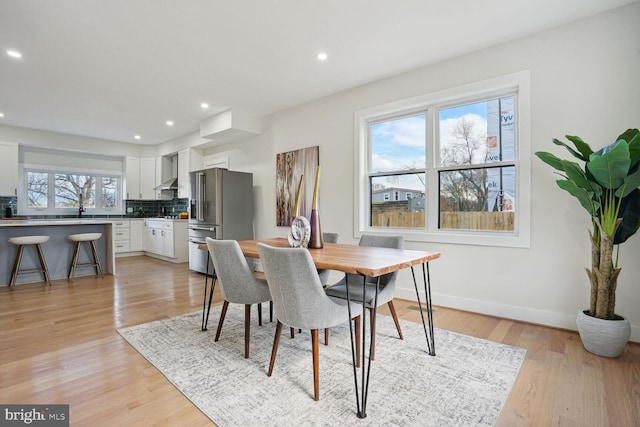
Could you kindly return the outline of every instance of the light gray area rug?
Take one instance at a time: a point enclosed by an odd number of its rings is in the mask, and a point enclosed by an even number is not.
[[[255,308],[252,313],[250,359],[244,359],[244,306],[230,304],[219,342],[214,342],[220,307],[212,309],[208,331],[201,332],[201,311],[118,330],[121,335],[218,426],[441,426],[490,426],[495,424],[526,354],[526,350],[437,329],[435,335],[437,357],[429,356],[422,325],[401,320],[404,339],[399,341],[392,318],[379,315],[376,352],[376,359],[372,364],[366,419],[358,419],[356,413],[356,402],[349,334],[347,326],[330,329],[330,346],[325,346],[321,332],[320,359],[320,402],[314,401],[310,333],[304,330],[290,340],[288,328],[284,328],[272,378],[266,376],[276,324],[266,321],[259,328]]]

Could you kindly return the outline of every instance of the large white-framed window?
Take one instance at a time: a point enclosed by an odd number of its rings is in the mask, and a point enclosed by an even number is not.
[[[122,199],[121,195],[122,181],[121,177],[116,175],[88,172],[52,170],[46,170],[38,168],[24,168],[23,176],[24,180],[23,186],[24,194],[20,199],[25,201],[21,204],[21,212],[33,215],[74,215],[79,213],[79,207],[84,208],[83,212],[88,215],[118,213],[122,211]]]
[[[530,97],[529,71],[524,71],[362,110],[355,112],[355,174],[354,178],[356,199],[354,208],[356,235],[367,233],[402,234],[408,241],[420,241],[512,247],[528,247],[530,242]],[[410,198],[386,200],[378,194],[412,193]]]
[[[123,181],[122,175],[123,159],[117,157],[25,146],[20,152],[18,196],[18,213],[22,215],[78,215],[80,206],[84,209],[84,215],[119,214],[124,213],[124,203],[122,195]]]

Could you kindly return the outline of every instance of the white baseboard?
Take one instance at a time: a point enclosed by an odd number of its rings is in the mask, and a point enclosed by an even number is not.
[[[432,302],[434,305],[494,316],[514,320],[571,330],[576,330],[576,314],[571,314],[559,313],[535,309],[519,306],[500,304],[488,301],[477,300],[441,294],[432,294]],[[396,298],[399,298],[411,301],[417,301],[416,294],[414,289],[402,289],[398,287],[396,290]],[[640,326],[631,325],[631,334],[630,341],[640,343]],[[425,302],[423,290],[420,294],[421,301]]]
[[[137,251],[133,252],[125,252],[115,253],[115,256],[116,258],[125,257],[140,256],[145,255],[145,252],[143,251]]]
[[[166,256],[161,255],[148,252],[144,252],[146,256],[166,261],[173,263],[183,263],[188,262],[188,259],[175,258],[171,258]]]

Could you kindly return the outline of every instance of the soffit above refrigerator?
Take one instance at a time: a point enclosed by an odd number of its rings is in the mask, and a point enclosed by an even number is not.
[[[200,137],[210,139],[213,141],[201,145],[203,147],[217,145],[257,135],[261,133],[261,118],[254,114],[246,111],[235,109],[230,109],[203,120],[200,123]]]

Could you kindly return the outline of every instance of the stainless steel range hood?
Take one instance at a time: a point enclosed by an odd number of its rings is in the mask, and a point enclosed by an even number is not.
[[[176,190],[178,189],[178,185],[177,178],[171,178],[154,188],[154,190]]]

